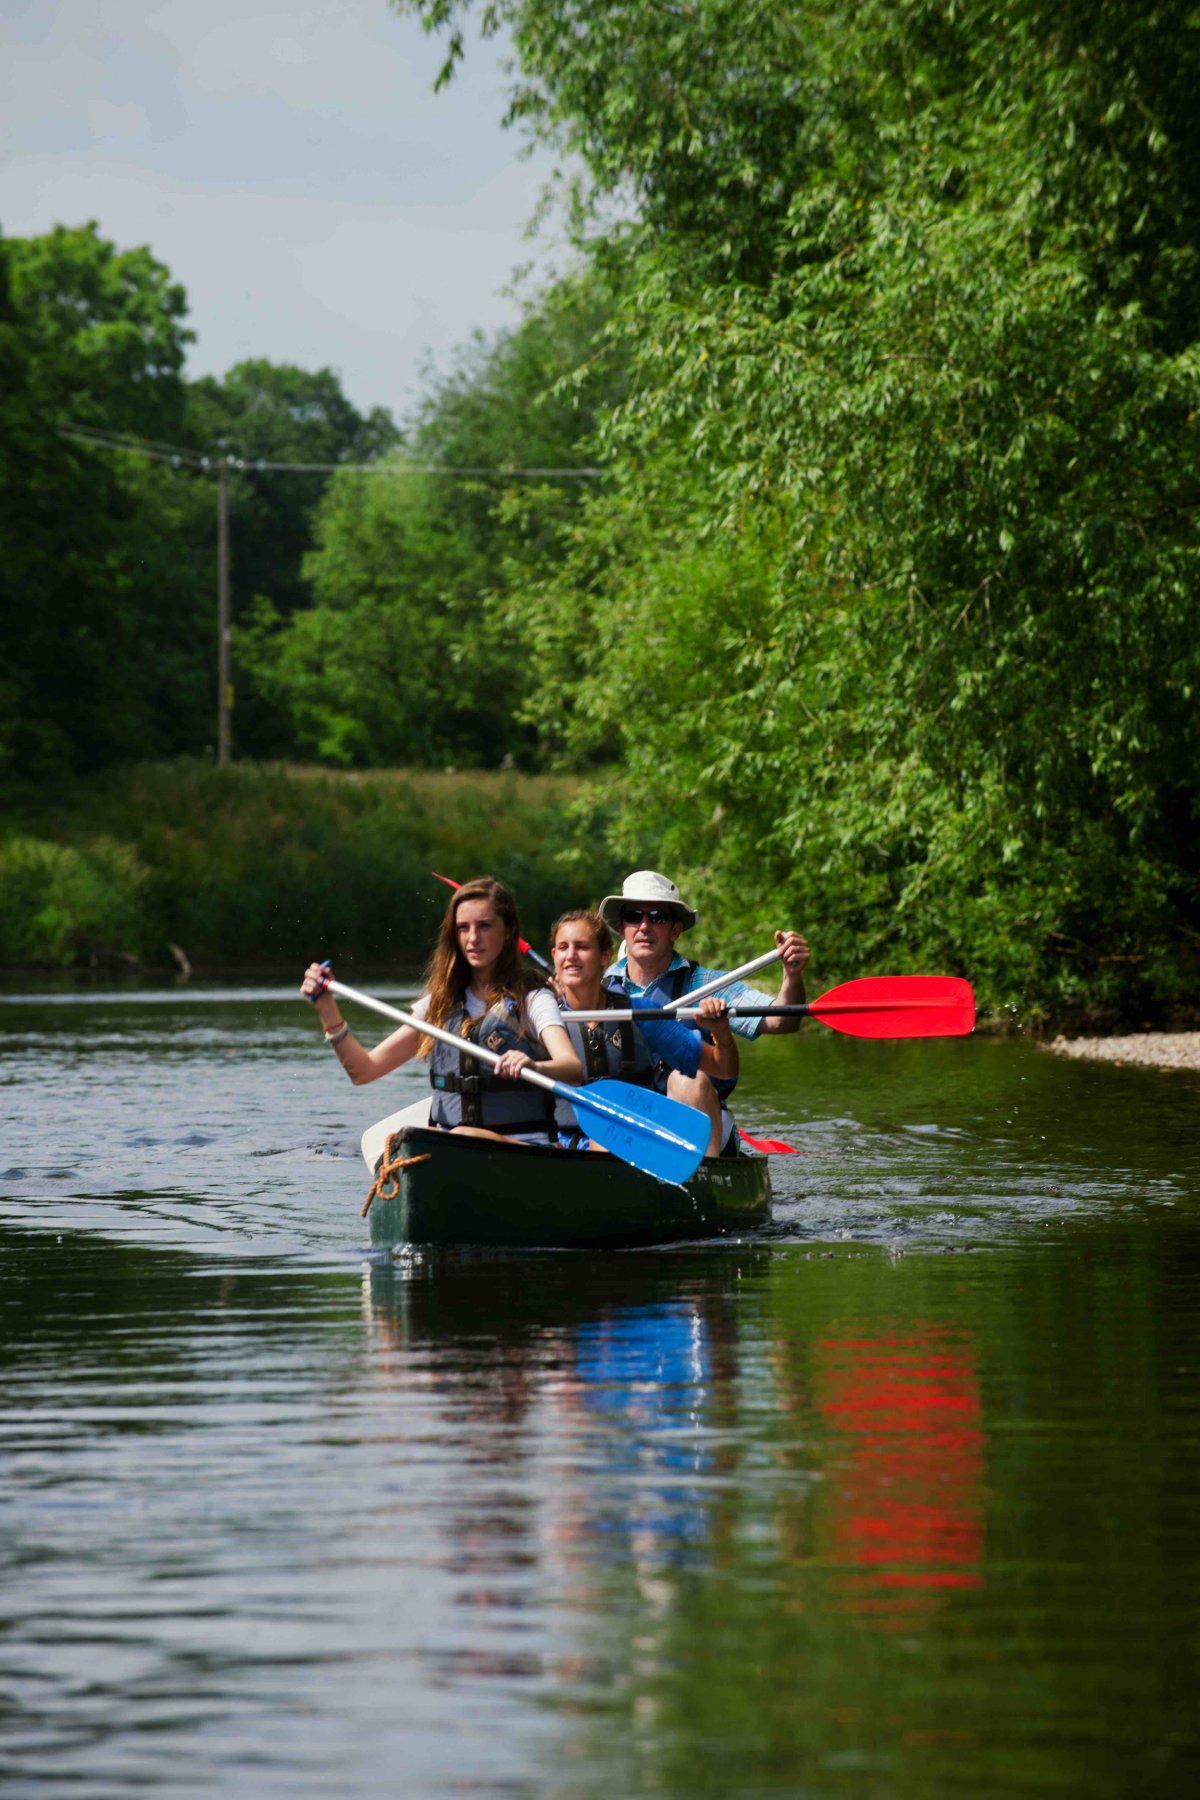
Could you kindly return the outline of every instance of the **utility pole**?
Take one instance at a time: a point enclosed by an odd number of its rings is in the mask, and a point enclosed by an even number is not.
[[[231,669],[230,560],[228,501],[229,469],[246,468],[247,462],[227,454],[151,442],[108,430],[64,422],[56,428],[65,437],[78,440],[98,450],[127,453],[209,474],[215,464],[218,488],[218,674],[217,766],[229,766],[232,761],[231,717],[234,698]],[[299,474],[338,473],[355,468],[371,474],[424,474],[475,479],[492,475],[524,480],[549,478],[598,479],[604,473],[601,468],[477,467],[407,464],[401,467],[379,460],[368,463],[287,462],[263,459],[254,462],[255,470]]]
[[[231,638],[229,581],[228,456],[217,460],[218,484],[218,731],[217,762],[219,767],[227,767],[231,761],[231,733],[230,718],[233,696],[231,678]]]

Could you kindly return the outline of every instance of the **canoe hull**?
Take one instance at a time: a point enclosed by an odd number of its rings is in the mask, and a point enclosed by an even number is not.
[[[706,1160],[683,1188],[661,1183],[608,1155],[511,1145],[407,1125],[398,1133],[400,1158],[426,1158],[399,1171],[395,1198],[374,1200],[369,1216],[372,1244],[382,1247],[406,1244],[524,1248],[617,1248],[709,1238],[760,1229],[769,1221],[771,1201],[767,1158],[755,1156]]]

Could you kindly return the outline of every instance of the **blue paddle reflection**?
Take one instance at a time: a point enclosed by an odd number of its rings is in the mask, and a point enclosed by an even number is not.
[[[616,1533],[629,1540],[641,1557],[701,1542],[709,1534],[712,1492],[704,1483],[713,1471],[713,1450],[704,1417],[712,1381],[713,1361],[707,1326],[698,1307],[689,1301],[615,1310],[573,1331],[575,1398],[580,1411],[597,1430],[589,1436],[589,1462],[619,1483],[588,1523],[591,1531]]]

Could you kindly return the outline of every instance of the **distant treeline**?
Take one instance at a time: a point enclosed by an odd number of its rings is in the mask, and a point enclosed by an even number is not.
[[[1152,1020],[1196,998],[1200,953],[1200,139],[1193,126],[1200,48],[1191,5],[972,0],[708,0],[675,9],[646,0],[489,0],[474,11],[515,46],[512,117],[569,152],[578,264],[510,334],[475,344],[404,425],[348,408],[332,378],[252,362],[218,382],[183,382],[184,297],[147,251],[116,252],[92,229],[6,246],[0,343],[5,491],[0,567],[12,610],[0,732],[9,787],[148,755],[202,754],[213,738],[213,488],[203,477],[87,448],[55,435],[65,417],[247,459],[380,460],[393,472],[296,478],[238,471],[233,517],[237,753],[362,768],[413,765],[597,772],[604,809],[571,813],[575,844],[614,867],[665,866],[723,931],[728,953],[758,943],[768,921],[801,925],[839,973],[934,968],[967,973],[990,1005]],[[413,468],[582,466],[604,470],[595,482],[416,475]],[[395,0],[449,36],[451,70],[473,0]]]
[[[53,817],[12,819],[0,840],[0,968],[95,968],[110,974],[138,969],[303,967],[315,955],[335,957],[342,964],[411,970],[424,965],[450,894],[432,871],[460,881],[488,873],[502,877],[516,892],[526,934],[541,947],[555,915],[604,893],[613,873],[596,832],[591,853],[574,845],[567,821],[578,783],[567,777],[380,773],[360,775],[249,764],[222,770],[203,762],[139,765],[73,783],[59,795]]]
[[[0,790],[140,758],[213,753],[217,710],[217,460],[229,464],[235,754],[244,758],[298,758],[354,767],[537,764],[537,732],[520,711],[535,675],[528,650],[504,626],[501,603],[508,576],[579,500],[578,483],[416,472],[574,465],[590,414],[546,391],[591,350],[601,307],[569,283],[515,334],[471,345],[402,431],[382,407],[360,415],[332,373],[250,359],[219,379],[184,379],[186,295],[147,249],[120,251],[92,224],[26,240],[0,239],[0,572],[7,629],[5,667],[0,679]],[[112,434],[106,446],[70,431]]]

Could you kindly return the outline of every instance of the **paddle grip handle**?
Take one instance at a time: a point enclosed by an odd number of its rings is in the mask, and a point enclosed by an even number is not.
[[[310,1004],[315,1006],[318,1000],[325,992],[332,991],[333,984],[327,980],[325,984],[316,994],[302,996]],[[332,959],[324,959],[320,966],[324,971],[332,968]]]

